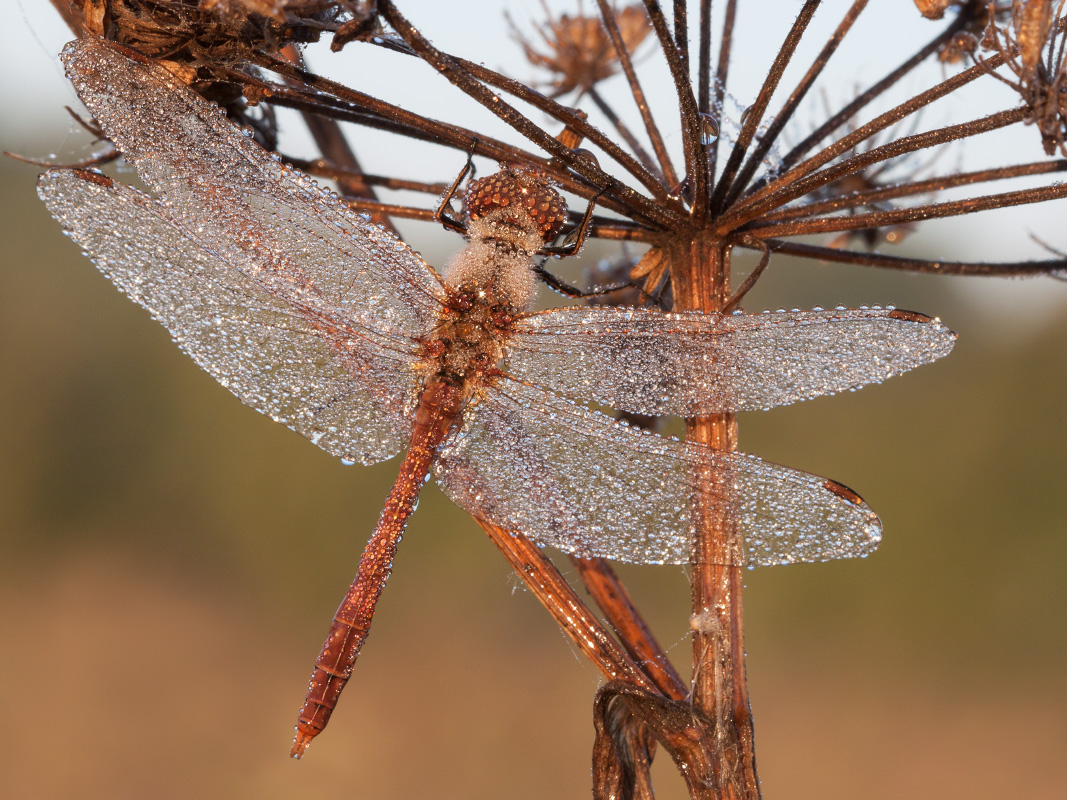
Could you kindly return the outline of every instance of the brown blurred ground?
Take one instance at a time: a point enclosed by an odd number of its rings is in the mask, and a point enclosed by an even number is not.
[[[407,535],[357,675],[327,733],[299,764],[286,758],[292,726],[316,652],[396,467],[343,467],[288,431],[243,407],[177,351],[162,329],[114,291],[60,234],[32,193],[33,168],[0,161],[3,267],[0,271],[0,796],[23,798],[335,797],[532,798],[589,796],[590,705],[599,680],[516,582],[479,530],[435,490],[429,491]],[[887,302],[940,315],[962,335],[952,358],[878,388],[742,418],[742,446],[750,452],[843,481],[860,492],[883,517],[887,534],[881,551],[864,561],[751,572],[746,600],[750,682],[757,725],[759,767],[767,798],[1062,798],[1067,781],[1067,499],[1064,491],[1067,318],[1041,324],[1025,315],[975,313],[943,281],[824,268],[784,267],[770,274],[748,307]],[[627,568],[624,575],[680,665],[688,659],[685,575],[678,568]],[[666,760],[657,767],[663,798],[683,796]],[[1067,300],[1067,286],[1049,281],[1047,291]]]

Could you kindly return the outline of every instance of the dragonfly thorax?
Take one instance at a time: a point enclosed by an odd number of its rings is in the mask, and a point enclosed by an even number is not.
[[[472,388],[487,375],[498,368],[505,351],[515,313],[513,307],[495,298],[479,287],[468,286],[453,293],[440,320],[424,343],[424,381],[432,377],[440,378],[453,385],[462,385]]]
[[[505,305],[517,311],[527,311],[532,307],[537,287],[536,277],[532,269],[534,254],[540,249],[542,242],[539,234],[529,227],[525,229],[501,222],[491,217],[472,221],[468,229],[470,240],[466,248],[454,256],[445,270],[444,280],[452,289],[478,292],[492,305]]]

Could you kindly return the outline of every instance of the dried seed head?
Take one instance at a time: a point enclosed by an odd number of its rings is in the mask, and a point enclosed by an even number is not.
[[[555,73],[553,98],[577,89],[583,94],[588,91],[598,82],[614,74],[618,69],[618,57],[609,36],[599,17],[573,16],[564,14],[557,19],[550,19],[537,29],[549,51],[545,53],[539,52],[522,34],[514,22],[510,22],[514,37],[522,46],[529,61],[534,65]],[[632,5],[619,10],[614,17],[626,50],[632,54],[652,30],[642,5]]]
[[[1010,25],[989,25],[982,42],[982,46],[1005,55],[1005,64],[1015,75],[1016,81],[1003,80],[1016,90],[1031,112],[1028,122],[1038,127],[1046,155],[1052,155],[1058,150],[1067,155],[1067,30],[1054,28],[1053,17],[1057,8],[1062,9],[1063,2],[1054,3],[1049,0],[1015,0]]]
[[[940,62],[948,64],[957,64],[964,60],[968,55],[972,55],[979,48],[979,40],[974,34],[966,31],[962,31],[957,33],[943,46],[938,55]]]
[[[916,6],[922,15],[928,19],[937,20],[942,18],[946,9],[951,5],[959,0],[914,0]]]
[[[175,63],[205,69],[200,78],[204,79],[211,64],[230,64],[245,58],[253,51],[274,53],[290,42],[305,43],[315,41],[332,23],[330,14],[319,0],[210,0],[167,2],[156,0],[69,0],[72,16],[81,18],[80,25],[85,31],[126,45],[151,58],[166,58]]]
[[[550,184],[547,174],[539,168],[527,165],[501,165],[501,171],[470,183],[463,201],[469,220],[478,220],[499,209],[510,209],[512,213],[505,215],[507,221],[521,228],[526,228],[533,224],[544,241],[551,241],[560,231],[566,219],[567,208],[563,199]]]
[[[1041,53],[1046,43],[1052,23],[1052,0],[1023,0],[1015,4],[1012,21],[1023,67],[1025,72],[1032,72],[1036,67],[1040,59]]]

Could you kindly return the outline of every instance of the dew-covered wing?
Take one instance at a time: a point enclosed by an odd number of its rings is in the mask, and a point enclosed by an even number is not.
[[[957,336],[936,319],[912,312],[886,308],[845,309],[726,315],[661,312],[643,309],[570,307],[529,314],[519,319],[509,343],[508,373],[568,395],[639,413],[697,416],[728,411],[763,409],[876,383],[949,354]]]
[[[170,208],[127,186],[97,174],[74,170],[51,170],[38,180],[38,193],[56,219],[109,279],[168,328],[176,342],[200,365],[242,401],[286,425],[334,455],[370,463],[390,457],[405,446],[410,432],[410,418],[403,410],[413,402],[416,379],[410,369],[412,342],[406,338],[398,340],[351,326],[308,291],[302,304],[278,295],[237,264],[230,262],[173,219]]]
[[[200,243],[215,250],[266,285],[277,280],[279,296],[291,286],[313,284],[321,297],[352,322],[399,333],[422,333],[434,322],[443,292],[439,277],[405,243],[342,205],[339,199],[284,164],[239,131],[225,116],[161,67],[128,50],[99,39],[81,39],[67,45],[61,57],[80,98],[119,149],[133,162],[143,180],[173,209],[172,214],[188,228],[197,230]]]
[[[764,565],[863,556],[876,548],[881,532],[880,520],[858,496],[840,484],[737,453],[720,453],[697,444],[683,443],[621,425],[603,415],[519,381],[502,378],[464,413],[464,424],[443,449],[435,466],[435,477],[452,500],[477,517],[567,552],[639,563],[688,563],[693,529],[701,513],[724,513],[723,502],[731,505],[744,553],[726,558],[725,562]]]

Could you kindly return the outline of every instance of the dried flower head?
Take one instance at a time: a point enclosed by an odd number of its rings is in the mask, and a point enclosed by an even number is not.
[[[959,0],[914,0],[916,6],[922,15],[928,19],[937,20],[942,18],[947,8],[951,5],[958,4]]]
[[[1024,73],[1032,73],[1036,68],[1045,44],[1048,38],[1052,22],[1052,0],[1025,0],[1014,5],[1012,23]]]
[[[550,17],[536,29],[549,51],[541,53],[522,34],[514,22],[509,20],[515,38],[522,46],[529,62],[555,74],[552,97],[557,97],[578,89],[579,95],[587,93],[596,83],[615,74],[618,69],[618,55],[599,17],[564,14],[555,19]],[[616,13],[615,20],[627,51],[632,54],[652,30],[643,6],[631,4]]]
[[[958,64],[963,62],[967,57],[972,55],[979,48],[979,40],[976,35],[968,31],[962,31],[955,34],[942,48],[939,52],[938,57],[941,62],[947,64]]]
[[[337,16],[338,10],[330,4],[316,0],[70,0],[72,13],[84,31],[129,46],[148,56],[196,66],[210,53],[212,60],[238,61],[254,50],[275,52],[290,42],[314,42]]]
[[[1016,77],[1015,81],[993,73],[1017,91],[1032,112],[1028,122],[1038,127],[1046,155],[1052,155],[1058,150],[1067,156],[1067,27],[1062,19],[1054,24],[1064,11],[1065,0],[1055,3],[1050,0],[1015,0],[1010,25],[990,24],[981,45],[1003,56],[1006,65]]]

